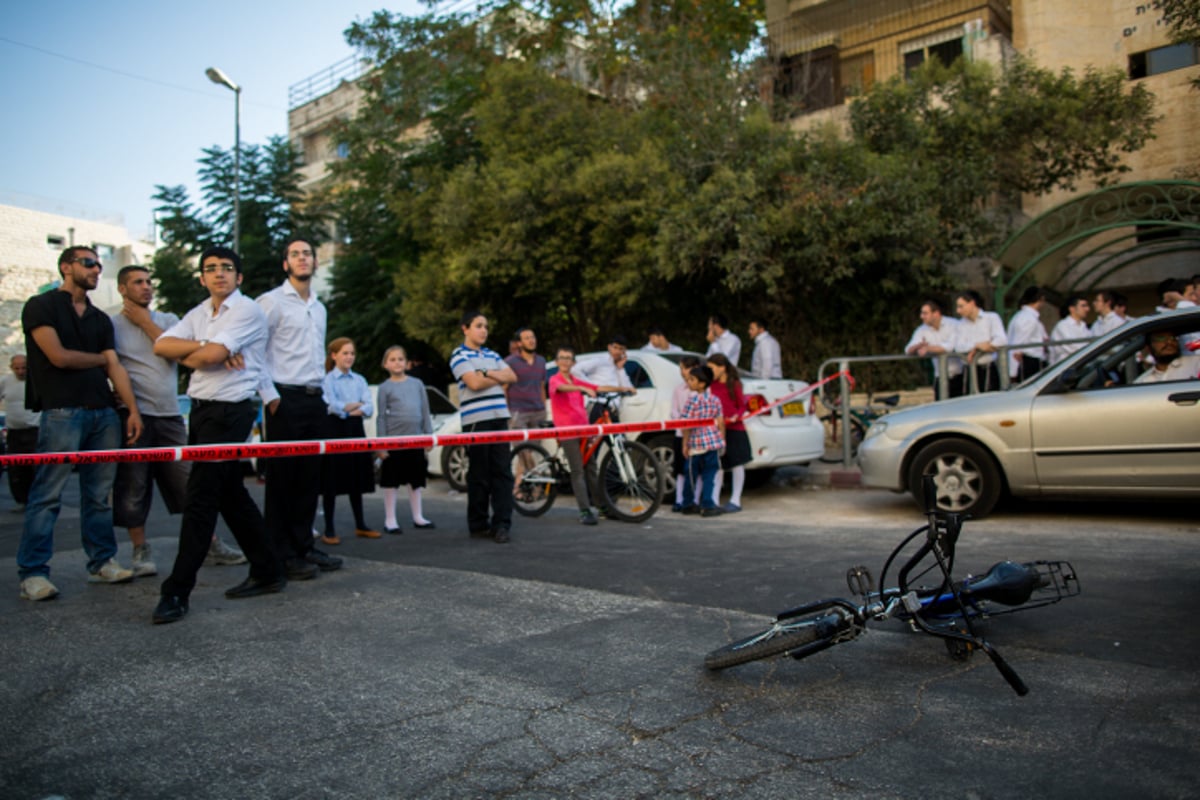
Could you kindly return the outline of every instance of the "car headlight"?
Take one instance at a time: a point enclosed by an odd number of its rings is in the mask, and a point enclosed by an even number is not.
[[[888,423],[884,420],[877,420],[872,423],[867,432],[863,440],[872,438],[882,434],[886,431]]]

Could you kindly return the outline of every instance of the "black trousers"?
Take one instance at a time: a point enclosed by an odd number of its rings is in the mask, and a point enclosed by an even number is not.
[[[958,396],[971,393],[971,386],[969,372],[974,370],[979,393],[998,391],[1001,387],[999,374],[996,361],[985,365],[976,365],[968,364],[964,365],[964,372],[956,379],[961,381],[961,391],[957,394],[951,391],[951,396]]]
[[[471,532],[509,530],[511,526],[514,481],[511,466],[511,449],[509,443],[468,445],[469,467],[467,479],[468,497],[468,527]],[[508,430],[508,418],[475,423],[464,426],[464,432],[471,433]]]
[[[162,584],[161,595],[188,598],[195,585],[197,574],[208,552],[219,513],[250,563],[250,577],[265,580],[274,580],[283,574],[282,566],[269,543],[262,515],[245,487],[241,461],[233,459],[228,461],[198,461],[193,463],[187,483],[187,495],[180,532],[179,550],[171,574]],[[251,432],[256,411],[250,400],[235,403],[193,400],[190,418],[189,445],[243,444]]]
[[[321,456],[301,456],[266,459],[266,482],[264,496],[265,514],[269,538],[280,559],[303,558],[313,547],[312,531],[321,490]],[[319,390],[314,394],[278,386],[281,401],[273,414],[266,410],[264,418],[264,439],[269,442],[290,441],[307,441],[323,439],[326,409]]]
[[[1018,361],[1019,367],[1017,381],[1023,381],[1040,372],[1047,364],[1041,359],[1024,353]]]
[[[21,505],[26,505],[36,467],[23,465],[9,465],[7,468],[9,473],[8,478],[10,490],[14,500]],[[12,455],[36,453],[39,431],[38,427],[19,429],[7,429],[7,452]]]

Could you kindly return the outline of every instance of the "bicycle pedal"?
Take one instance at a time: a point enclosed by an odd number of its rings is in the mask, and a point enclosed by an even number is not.
[[[873,577],[869,569],[864,566],[854,566],[848,570],[846,576],[848,587],[852,594],[865,597],[875,589]]]

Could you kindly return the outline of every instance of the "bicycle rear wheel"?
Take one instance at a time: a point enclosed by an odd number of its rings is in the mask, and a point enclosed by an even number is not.
[[[514,476],[519,474],[520,478],[514,482],[514,509],[523,516],[534,517],[544,514],[552,505],[558,492],[558,465],[541,446],[531,443],[523,443],[512,450],[512,468]]]
[[[622,451],[610,446],[606,451],[601,461],[599,471],[599,493],[609,513],[621,520],[628,522],[641,522],[651,517],[657,510],[662,501],[665,469],[647,445],[634,441],[625,441]]]
[[[750,662],[785,654],[798,649],[818,644],[831,645],[838,635],[849,629],[849,624],[840,613],[821,613],[811,616],[777,621],[770,628],[753,635],[731,643],[709,653],[705,658],[705,667],[710,670],[717,670]]]

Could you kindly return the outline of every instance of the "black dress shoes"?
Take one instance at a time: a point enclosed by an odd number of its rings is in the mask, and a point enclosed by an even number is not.
[[[508,543],[510,539],[509,531],[504,528],[497,528],[494,533],[493,538],[496,543],[501,544]]]
[[[315,578],[318,573],[318,565],[311,563],[305,558],[288,558],[285,563],[285,567],[286,577],[290,580],[307,580]]]
[[[402,528],[398,527],[385,527],[384,533],[391,535],[401,535],[403,532]]]
[[[188,613],[188,603],[178,596],[162,596],[152,615],[152,623],[157,624],[162,624],[174,622],[182,619]]]
[[[321,571],[334,571],[342,567],[343,563],[343,558],[330,555],[314,548],[307,553],[304,560],[310,565],[314,565]]]
[[[416,529],[432,529],[436,528],[435,523],[431,521],[424,523],[413,523],[413,527]]]
[[[245,581],[225,591],[225,596],[230,599],[243,599],[271,593],[279,593],[286,585],[286,579],[282,577],[271,579],[263,579],[248,577]]]

